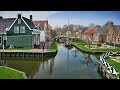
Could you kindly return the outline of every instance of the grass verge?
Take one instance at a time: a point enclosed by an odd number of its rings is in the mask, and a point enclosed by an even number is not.
[[[57,50],[57,44],[58,43],[54,42],[50,45],[52,46],[47,50],[49,51],[53,51]]]
[[[110,57],[106,57],[105,59],[107,60],[110,65],[114,67],[117,71],[120,71],[120,63],[112,60]]]
[[[87,43],[83,41],[76,41],[78,42],[73,42],[74,45],[83,50],[91,52],[107,52],[112,51],[113,52],[120,51],[120,48],[117,47],[116,49],[111,49],[113,48],[107,49],[109,48],[99,49],[92,49],[85,46],[86,44],[87,46]]]
[[[23,74],[17,71],[7,68],[3,66],[4,67],[0,67],[0,79],[24,79],[23,76]]]

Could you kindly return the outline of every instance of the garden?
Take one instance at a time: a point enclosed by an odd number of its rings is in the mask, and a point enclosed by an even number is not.
[[[90,45],[86,42],[82,40],[75,40],[77,41],[73,41],[72,43],[79,48],[86,51],[93,52],[105,52],[114,51],[112,52],[120,51],[120,47],[116,47],[105,44],[107,43],[103,43],[99,44],[101,43],[97,44],[90,44]]]

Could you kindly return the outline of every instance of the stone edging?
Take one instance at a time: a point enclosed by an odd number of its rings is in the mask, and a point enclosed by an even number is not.
[[[80,49],[80,48],[73,44],[71,44],[79,50],[86,53],[97,54],[102,54],[104,52],[92,52]]]

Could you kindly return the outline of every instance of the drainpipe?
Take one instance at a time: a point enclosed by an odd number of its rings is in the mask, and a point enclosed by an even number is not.
[[[4,34],[3,36],[3,50],[4,48]]]
[[[4,40],[3,36],[5,36],[3,34],[3,29],[2,31],[2,38],[3,50],[4,48]],[[3,28],[4,30],[4,26],[2,26],[2,30]]]

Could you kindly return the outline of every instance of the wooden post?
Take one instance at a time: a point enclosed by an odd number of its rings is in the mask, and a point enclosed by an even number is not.
[[[20,53],[18,51],[18,57],[20,57]]]
[[[14,52],[15,57],[16,57],[16,53]]]
[[[24,52],[23,53],[23,57],[25,57]]]
[[[43,52],[42,54],[42,59],[43,57]]]
[[[28,57],[30,57],[30,54],[28,52]]]
[[[9,53],[10,55],[11,58],[11,53]]]
[[[35,57],[35,54],[33,52],[33,57]]]

